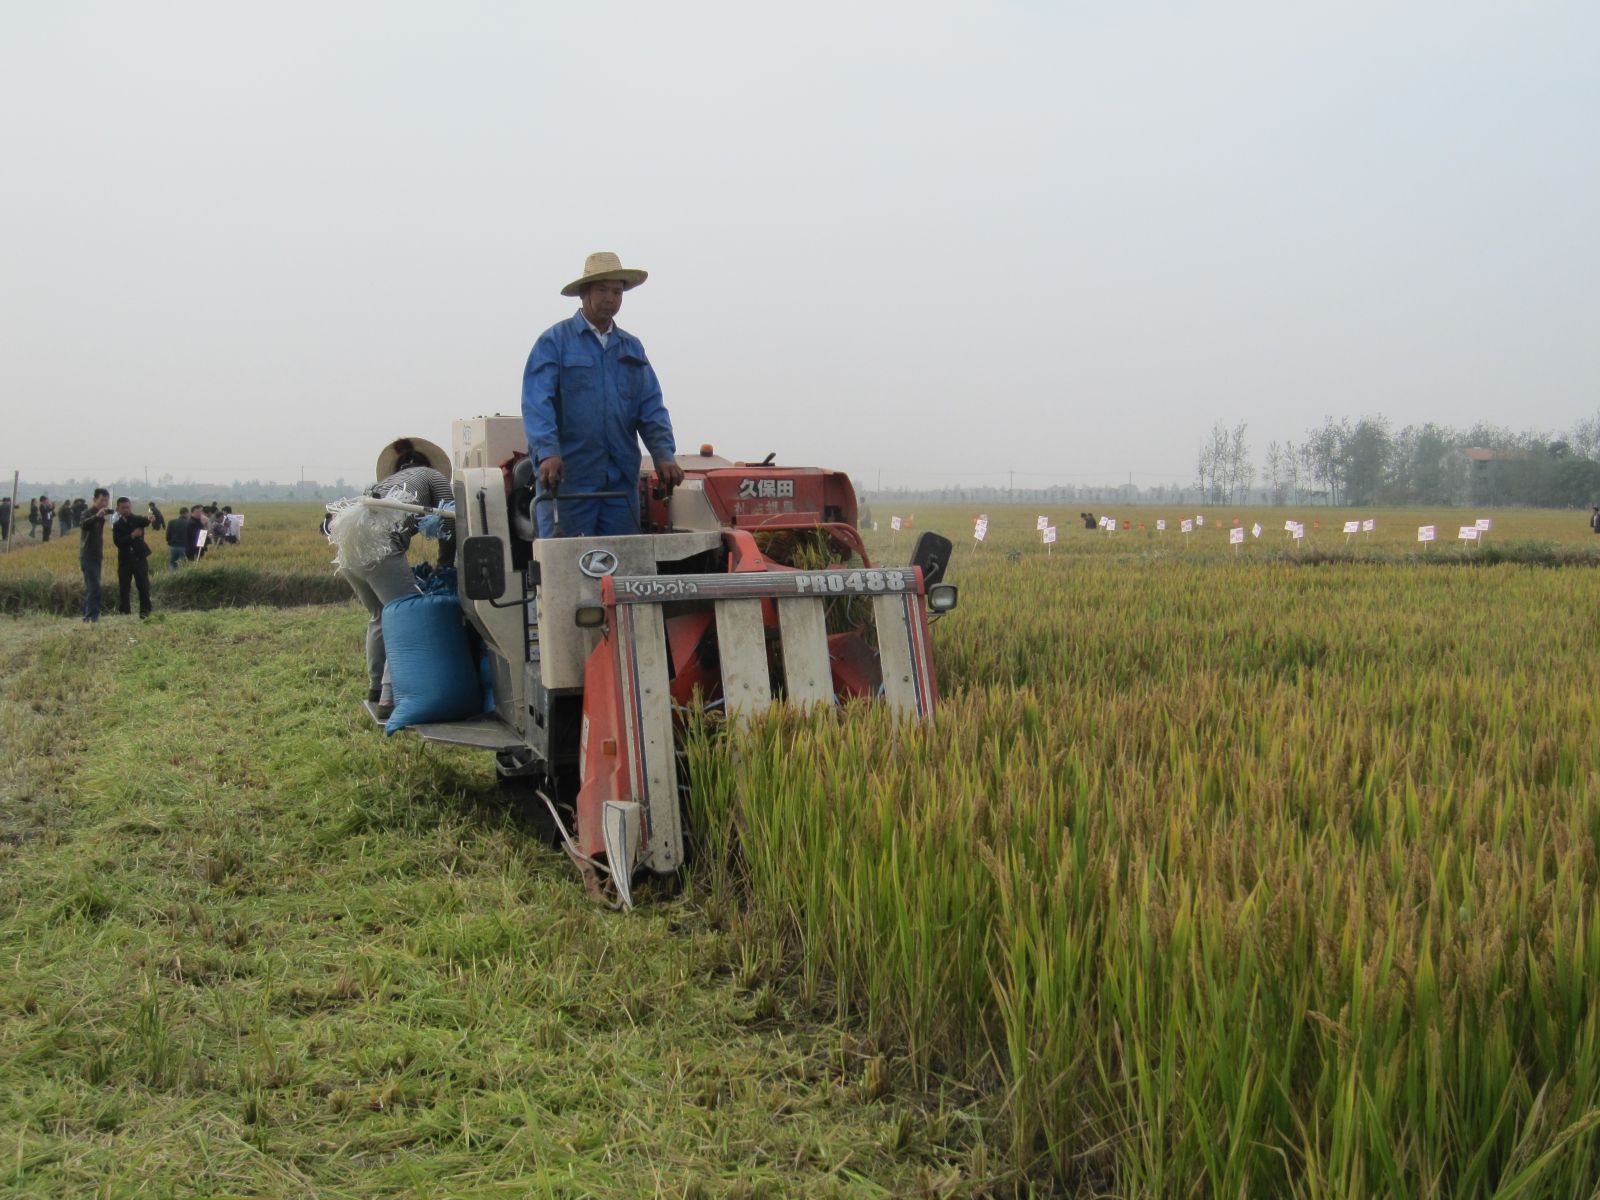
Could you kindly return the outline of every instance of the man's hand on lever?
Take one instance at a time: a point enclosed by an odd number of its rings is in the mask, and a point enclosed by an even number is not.
[[[564,478],[564,462],[560,455],[551,455],[540,460],[538,468],[540,482],[547,491],[554,491]]]
[[[673,457],[663,460],[659,459],[655,460],[656,472],[660,486],[668,495],[684,480],[684,472]]]

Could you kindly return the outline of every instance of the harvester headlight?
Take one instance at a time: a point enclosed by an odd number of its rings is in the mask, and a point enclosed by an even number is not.
[[[928,589],[927,596],[928,607],[935,613],[941,613],[951,611],[957,607],[958,599],[958,589],[956,585],[947,583],[939,583]]]
[[[598,628],[604,624],[605,618],[605,610],[604,605],[590,603],[577,605],[574,616],[575,624],[580,628],[589,629]]]

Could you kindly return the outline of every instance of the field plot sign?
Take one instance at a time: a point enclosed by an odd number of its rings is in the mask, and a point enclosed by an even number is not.
[[[1202,527],[1205,525],[1205,516],[1202,514],[1196,514],[1195,521],[1197,526]]]
[[[1243,544],[1245,536],[1245,530],[1241,527],[1236,527],[1229,530],[1229,542],[1235,549],[1235,553],[1237,556],[1239,546]]]
[[[1192,519],[1182,519],[1180,528],[1183,534],[1187,535],[1193,532],[1194,524]]]
[[[1167,527],[1167,523],[1165,519],[1158,519],[1156,523],[1156,528],[1159,533],[1164,533]]]
[[[980,515],[975,522],[974,536],[975,540],[981,543],[985,540],[988,526],[988,519],[986,515]]]
[[[1042,531],[1049,526],[1048,516],[1040,515],[1036,519],[1036,529]]]
[[[891,529],[896,532],[900,531],[902,527],[902,519],[897,515],[891,516]]]
[[[1478,518],[1475,522],[1475,527],[1479,532],[1480,541],[1491,530],[1491,520],[1488,518]]]
[[[1056,527],[1047,525],[1042,531],[1042,538],[1043,542],[1047,547],[1047,554],[1053,554],[1053,546],[1057,537],[1057,531]]]
[[[1375,529],[1375,519],[1368,518],[1362,521],[1362,531],[1370,540],[1370,535]]]
[[[1434,541],[1436,537],[1436,531],[1434,526],[1430,525],[1427,525],[1418,527],[1418,534],[1417,539],[1419,543],[1430,543]]]
[[[1291,535],[1294,540],[1298,541],[1303,540],[1305,533],[1305,528],[1303,523],[1295,523]]]
[[[1262,527],[1259,522],[1252,524],[1251,533],[1254,538],[1259,539],[1262,534]]]
[[[1475,525],[1461,526],[1457,534],[1461,540],[1476,543],[1479,539],[1480,529]]]
[[[1349,545],[1350,537],[1359,531],[1360,527],[1360,523],[1357,519],[1344,522],[1343,531],[1346,536],[1346,544]]]

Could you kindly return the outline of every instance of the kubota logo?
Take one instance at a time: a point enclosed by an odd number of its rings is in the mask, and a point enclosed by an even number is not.
[[[579,563],[581,572],[591,578],[600,578],[611,575],[615,572],[618,566],[618,559],[613,552],[603,549],[593,549],[580,556]]]

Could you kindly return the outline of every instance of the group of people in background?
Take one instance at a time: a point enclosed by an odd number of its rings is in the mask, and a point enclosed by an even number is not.
[[[168,547],[183,552],[169,556],[169,568],[175,570],[180,563],[201,557],[209,547],[222,542],[235,543],[239,542],[243,519],[227,505],[186,506],[180,509],[180,518],[184,523],[175,535],[170,528],[178,522],[169,523],[157,503],[150,500],[146,509],[150,529],[155,532],[166,530]],[[54,534],[63,535],[80,528],[93,512],[93,501],[80,498],[55,502],[45,494],[29,500],[28,519],[28,539],[49,542]],[[0,543],[12,537],[12,521],[17,518],[16,537],[22,537],[20,500],[14,508],[10,497],[0,497]]]
[[[29,499],[28,522],[28,538],[50,542],[53,531],[63,535],[80,527],[91,504],[83,498],[53,502],[47,494]],[[11,499],[3,496],[0,500],[0,542],[10,537],[14,514]],[[155,521],[162,522],[160,511],[152,501],[149,511]],[[19,521],[17,532],[19,537],[21,532]],[[16,508],[20,512],[20,501]]]
[[[233,513],[230,506],[213,506],[180,507],[177,517],[167,525],[165,534],[168,551],[168,570],[175,571],[187,561],[196,561],[220,543],[238,544],[244,518]]]
[[[91,499],[54,503],[45,495],[29,501],[29,537],[50,541],[53,528],[63,535],[75,529],[79,534],[79,563],[84,582],[82,620],[93,625],[101,616],[105,526],[109,525],[117,557],[119,614],[131,615],[132,594],[137,589],[140,617],[148,617],[152,610],[148,561],[152,554],[148,534],[165,531],[169,571],[177,571],[184,563],[197,560],[221,543],[239,543],[244,519],[227,505],[183,506],[176,519],[168,522],[156,502],[148,502],[146,514],[134,513],[131,498],[119,496],[113,506],[108,488],[96,488]],[[13,519],[20,516],[21,505],[0,497],[0,543],[11,537]]]

